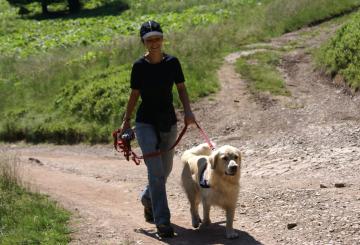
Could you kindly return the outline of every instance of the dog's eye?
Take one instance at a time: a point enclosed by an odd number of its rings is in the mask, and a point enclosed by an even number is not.
[[[222,157],[223,160],[228,161],[230,159],[226,156]]]
[[[236,156],[235,154],[234,159],[237,160],[238,158],[237,154]]]

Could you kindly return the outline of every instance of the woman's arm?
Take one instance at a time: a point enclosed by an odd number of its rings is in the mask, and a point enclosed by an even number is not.
[[[121,127],[121,133],[125,131],[127,129],[131,127],[130,123],[131,119],[131,116],[134,109],[138,100],[140,94],[139,90],[133,89],[132,88],[129,98],[125,114]]]
[[[191,109],[189,100],[185,84],[183,83],[180,83],[176,84],[179,96],[180,99],[183,106],[184,112],[184,123],[188,125],[194,123],[195,123],[195,117],[193,114]]]

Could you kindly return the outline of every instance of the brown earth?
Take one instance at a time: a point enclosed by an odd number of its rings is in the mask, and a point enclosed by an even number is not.
[[[228,55],[218,73],[222,88],[217,94],[204,99],[192,106],[198,120],[205,130],[218,145],[230,144],[240,148],[243,154],[243,166],[240,192],[234,226],[240,234],[240,239],[226,240],[224,236],[224,212],[216,208],[212,209],[211,216],[214,224],[206,229],[196,230],[191,227],[189,206],[180,184],[181,164],[178,159],[182,151],[202,141],[199,133],[195,128],[191,128],[178,148],[173,170],[167,186],[168,198],[177,237],[160,241],[156,238],[154,226],[145,222],[139,196],[147,180],[145,165],[136,166],[126,161],[114,152],[111,145],[88,146],[84,145],[65,146],[45,145],[1,145],[1,151],[14,152],[20,156],[23,168],[23,179],[29,182],[34,189],[47,194],[74,213],[71,223],[73,244],[360,244],[360,131],[359,96],[349,96],[342,87],[336,87],[327,77],[316,71],[309,50],[318,46],[339,27],[332,23],[318,27],[307,28],[273,39],[270,43],[247,46],[248,50]],[[268,94],[251,94],[247,88],[247,82],[241,79],[234,69],[234,60],[251,52],[260,52],[267,48],[278,49],[289,48],[284,54],[279,68],[292,95],[288,97],[272,96]]]

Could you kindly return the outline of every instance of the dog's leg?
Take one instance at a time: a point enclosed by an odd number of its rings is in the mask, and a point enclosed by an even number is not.
[[[194,195],[194,197],[190,203],[191,207],[190,208],[192,219],[192,225],[194,228],[198,228],[201,221],[198,210],[199,205],[200,201],[200,196],[198,192]]]
[[[226,209],[226,237],[229,239],[239,238],[239,234],[233,229],[233,223],[235,211],[235,208],[231,207]]]
[[[198,211],[198,207],[200,202],[200,196],[199,187],[197,187],[197,185],[194,181],[191,174],[190,168],[188,164],[187,163],[184,167],[182,174],[182,184],[189,201],[190,205],[190,210],[192,221],[192,226],[195,228],[199,227],[199,225],[201,221]]]
[[[203,198],[203,222],[201,226],[202,227],[209,226],[207,225],[211,224],[210,215],[210,211],[211,205],[210,207],[209,203],[205,202]]]

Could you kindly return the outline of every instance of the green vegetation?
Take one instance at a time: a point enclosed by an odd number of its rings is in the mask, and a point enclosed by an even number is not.
[[[8,6],[5,0],[0,0],[0,9],[6,9],[0,14],[4,15],[3,20],[0,19],[0,54],[8,56],[14,56],[26,57],[34,54],[47,52],[55,48],[66,49],[70,47],[87,46],[92,46],[91,49],[95,49],[103,47],[110,44],[115,40],[120,38],[125,35],[127,36],[137,34],[140,24],[150,19],[155,19],[163,25],[164,29],[168,32],[175,30],[179,31],[183,29],[187,26],[195,26],[216,23],[221,19],[227,18],[233,13],[228,10],[223,9],[219,3],[211,3],[206,5],[196,6],[185,9],[181,12],[172,12],[171,8],[168,12],[159,13],[153,12],[145,12],[145,8],[151,3],[141,3],[144,1],[130,1],[133,7],[125,12],[127,4],[122,1],[107,1],[93,0],[87,1],[84,5],[84,10],[80,13],[76,15],[63,15],[57,18],[42,19],[42,16],[38,16],[40,9],[37,5],[31,6],[34,10],[35,16],[28,16],[23,19],[17,17],[15,9]],[[105,4],[106,8],[98,10],[100,4]],[[166,5],[168,4],[159,2],[157,6]],[[242,3],[231,6],[235,7]],[[140,16],[137,11],[141,12]]]
[[[276,0],[228,0],[224,1],[206,0],[163,1],[159,0],[144,1],[136,0],[132,1],[90,0],[84,4],[84,10],[75,15],[65,15],[60,18],[46,19],[38,17],[41,10],[38,6],[32,6],[33,10],[31,15],[20,18],[16,15],[16,9],[9,7],[4,0],[0,0],[0,112],[3,116],[0,120],[0,140],[12,141],[24,139],[31,142],[47,141],[59,143],[94,142],[108,142],[111,137],[111,131],[119,126],[121,117],[128,95],[129,74],[132,62],[142,54],[143,48],[138,36],[138,26],[145,21],[153,18],[161,23],[166,34],[165,51],[179,57],[183,67],[190,96],[193,101],[216,91],[218,87],[216,72],[225,54],[238,49],[245,44],[264,40],[340,13],[360,4],[360,0],[345,0],[340,3],[336,0],[302,1]],[[129,6],[117,9],[113,6],[125,6]]]
[[[48,5],[61,2],[61,0],[45,0],[47,1],[41,0],[6,0],[12,5],[20,8],[19,13],[23,15],[29,13],[29,10],[26,9],[26,6],[32,3],[37,2],[38,2],[40,6],[41,3],[42,10],[42,14],[44,15],[48,15],[52,13],[48,11]],[[70,13],[74,13],[78,12],[81,8],[81,5],[80,0],[67,0],[68,3],[67,8],[68,8]]]
[[[260,91],[267,91],[275,95],[280,95],[289,96],[290,92],[286,89],[285,84],[282,78],[280,72],[275,68],[279,65],[280,59],[279,53],[275,52],[267,51],[269,52],[258,52],[252,55],[245,57],[240,58],[237,60],[236,67],[237,71],[246,79],[250,81],[249,86],[251,92],[256,93]]]
[[[67,244],[70,240],[69,232],[67,225],[70,214],[66,211],[57,207],[55,203],[49,200],[44,195],[29,193],[23,188],[19,186],[20,180],[17,169],[18,159],[13,156],[7,156],[1,155],[0,160],[0,244]]]
[[[359,13],[352,17],[351,21],[343,26],[330,41],[323,46],[316,55],[319,65],[324,67],[326,71],[334,77],[334,76],[338,74],[342,76],[345,80],[349,87],[356,91],[360,88],[360,47],[359,43],[360,37],[360,15]]]
[[[331,17],[338,16],[353,10],[359,6],[359,1],[347,0],[336,1],[330,0],[302,0],[296,1],[278,0],[274,0],[272,4],[269,6],[266,18],[267,20],[267,25],[273,27],[273,31],[277,33],[288,32],[293,30],[298,29],[305,25],[310,25],[322,22],[321,21],[330,19]]]

